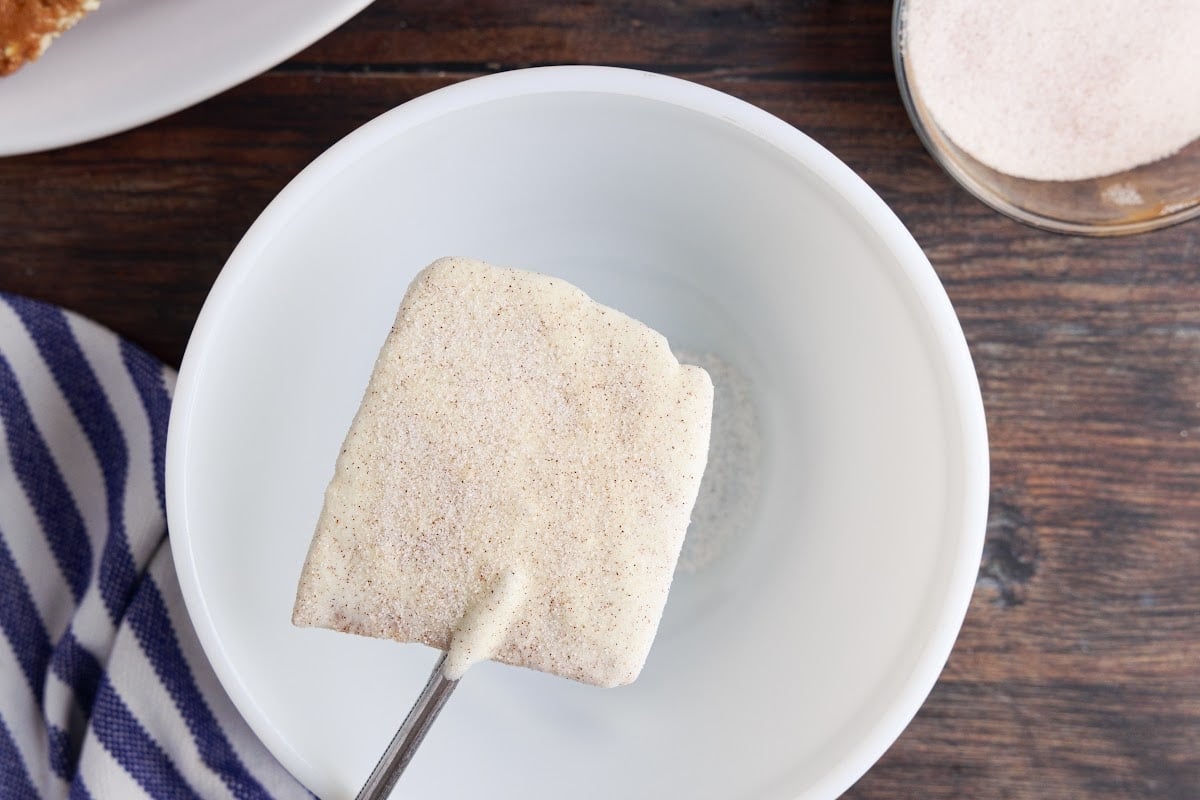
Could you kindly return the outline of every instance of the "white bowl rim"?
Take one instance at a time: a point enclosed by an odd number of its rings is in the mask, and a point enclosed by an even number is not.
[[[352,131],[309,164],[273,199],[244,235],[215,281],[199,315],[180,367],[167,437],[166,496],[175,563],[185,603],[201,644],[221,683],[254,732],[266,743],[275,727],[257,707],[226,656],[202,594],[190,536],[185,523],[188,518],[184,468],[189,459],[188,435],[193,417],[197,386],[203,377],[213,336],[242,282],[253,270],[258,257],[316,190],[367,153],[421,124],[451,113],[493,101],[540,94],[589,92],[631,96],[687,109],[734,126],[766,142],[811,171],[864,218],[896,260],[929,319],[951,381],[948,412],[959,417],[962,447],[964,495],[956,527],[963,531],[938,623],[902,690],[870,731],[844,759],[804,793],[804,797],[838,797],[862,777],[900,736],[932,690],[950,654],[966,614],[974,588],[985,535],[989,492],[989,452],[984,409],[978,380],[963,331],[940,279],[915,239],[885,202],[848,166],[801,131],[757,106],[712,88],[675,77],[620,67],[569,65],[521,69],[465,80],[407,101]],[[274,748],[284,744],[273,738]]]

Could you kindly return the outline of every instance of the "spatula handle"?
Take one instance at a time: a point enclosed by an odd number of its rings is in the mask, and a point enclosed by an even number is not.
[[[443,672],[446,656],[444,652],[437,662],[427,684],[360,791],[356,796],[356,800],[383,800],[390,795],[397,781],[459,681],[446,679]]]

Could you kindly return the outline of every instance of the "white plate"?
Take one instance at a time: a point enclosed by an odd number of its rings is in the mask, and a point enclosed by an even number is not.
[[[41,58],[0,81],[0,156],[34,152],[88,141],[141,125],[202,101],[268,69],[316,41],[368,5],[371,0],[192,0],[177,3],[160,0],[102,0],[102,6],[56,40]]]
[[[233,253],[203,310],[182,366],[168,441],[168,501],[174,551],[187,604],[218,675],[251,725],[283,763],[324,799],[353,796],[428,676],[435,654],[425,648],[290,626],[295,584],[335,457],[401,295],[417,270],[441,254],[462,254],[556,274],[656,327],[681,349],[714,353],[749,376],[764,435],[762,495],[744,536],[711,570],[678,579],[645,671],[631,687],[603,691],[527,670],[485,663],[469,673],[403,780],[407,798],[831,798],[842,792],[885,751],[924,701],[950,651],[972,592],[983,540],[988,486],[986,434],[978,384],[954,311],[923,253],[884,203],[844,165],[798,131],[753,106],[692,83],[636,72],[587,66],[519,71],[462,83],[412,101],[359,129],[312,164],[270,205]]]

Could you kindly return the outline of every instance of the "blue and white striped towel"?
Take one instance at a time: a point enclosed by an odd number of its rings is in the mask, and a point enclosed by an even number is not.
[[[184,608],[167,540],[164,507],[164,448],[174,375],[145,353],[93,323],[54,307],[0,293],[0,629],[0,800],[65,797],[128,800],[143,798],[255,798],[311,797],[270,755],[247,727],[219,685],[199,645]]]

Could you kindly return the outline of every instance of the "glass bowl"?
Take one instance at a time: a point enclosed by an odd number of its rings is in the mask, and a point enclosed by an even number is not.
[[[980,162],[951,142],[932,117],[915,85],[911,82],[908,56],[903,46],[904,0],[894,0],[892,38],[894,64],[902,100],[918,136],[934,159],[966,190],[992,208],[1016,220],[1038,228],[1059,233],[1096,236],[1126,235],[1158,229],[1200,216],[1200,140],[1195,141],[1172,156],[1116,174],[1091,179],[1068,181],[1040,181],[1006,175]]]

